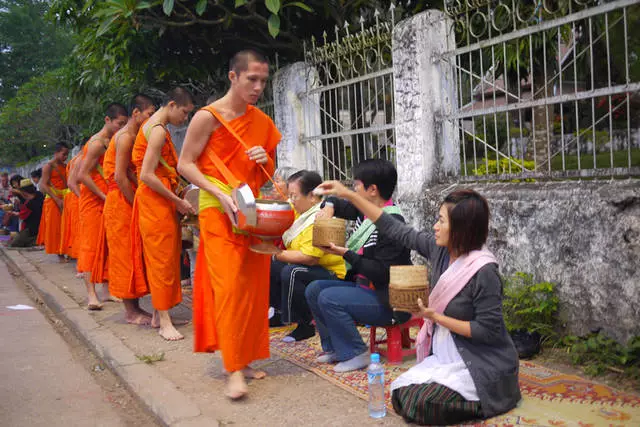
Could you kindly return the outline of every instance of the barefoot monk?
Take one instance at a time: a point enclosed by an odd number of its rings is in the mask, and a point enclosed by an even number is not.
[[[69,150],[68,146],[62,142],[55,145],[55,153],[53,159],[43,167],[42,178],[40,182],[40,189],[46,196],[43,206],[43,209],[39,231],[38,243],[44,243],[46,254],[57,254],[62,262],[64,255],[60,250],[63,203],[64,197],[69,191],[67,185],[67,180],[66,161],[68,156]]]
[[[133,146],[132,161],[136,169],[139,184],[134,197],[131,226],[132,254],[131,297],[138,297],[150,292],[154,309],[152,326],[159,327],[159,333],[164,339],[173,341],[185,338],[176,329],[168,311],[181,302],[180,270],[181,232],[176,211],[181,214],[194,213],[193,207],[187,202],[178,197],[175,192],[178,182],[176,169],[178,158],[167,125],[179,126],[185,123],[194,107],[191,94],[184,88],[175,88],[168,93],[160,109],[153,114],[145,124],[141,126]]]
[[[271,119],[254,105],[265,88],[269,73],[267,59],[258,52],[248,50],[237,53],[231,61],[229,75],[231,87],[225,96],[199,111],[194,117],[188,129],[178,169],[188,179],[200,188],[200,243],[197,261],[193,303],[195,343],[195,352],[210,352],[221,350],[225,368],[229,375],[226,391],[227,398],[236,399],[243,397],[248,392],[245,377],[262,378],[266,373],[254,370],[248,365],[253,361],[269,357],[268,317],[270,257],[249,251],[252,238],[234,228],[231,219],[238,209],[230,195],[232,189],[214,163],[216,157],[225,164],[239,181],[249,184],[255,196],[268,178],[260,166],[264,167],[269,174],[273,174],[275,148],[282,137]],[[248,149],[224,127],[230,126],[247,145]]]
[[[132,271],[131,236],[130,228],[132,208],[137,182],[131,156],[134,141],[140,127],[155,111],[154,101],[146,95],[138,94],[133,97],[130,106],[130,117],[126,125],[113,136],[105,154],[103,166],[104,175],[108,185],[108,191],[104,207],[103,216],[108,248],[108,255],[107,259],[109,276],[109,288],[110,294],[123,300],[125,311],[125,318],[128,323],[142,325],[151,323],[151,315],[140,308],[137,296],[129,291]]]
[[[82,184],[79,205],[80,227],[80,248],[78,262],[78,272],[84,273],[88,297],[88,310],[98,310],[102,308],[95,289],[95,283],[91,279],[91,274],[98,249],[102,224],[102,214],[107,191],[107,187],[102,168],[105,152],[110,139],[114,134],[126,124],[128,117],[126,109],[122,104],[112,103],[107,108],[104,126],[98,133],[92,136],[83,148],[83,157],[78,167],[78,179]]]

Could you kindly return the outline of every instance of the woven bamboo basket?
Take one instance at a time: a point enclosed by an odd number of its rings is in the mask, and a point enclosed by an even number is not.
[[[313,229],[313,239],[312,244],[316,247],[329,247],[331,242],[337,246],[344,247],[346,243],[346,223],[345,219],[335,218],[329,219],[316,219]]]
[[[406,266],[390,266],[389,298],[391,306],[396,310],[414,313],[420,311],[417,301],[420,297],[424,304],[427,305],[429,290],[429,286],[426,266]]]

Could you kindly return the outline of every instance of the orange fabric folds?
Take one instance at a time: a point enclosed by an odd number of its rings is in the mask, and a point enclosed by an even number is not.
[[[270,257],[252,252],[248,247],[256,240],[250,236],[234,233],[229,219],[216,208],[209,208],[200,212],[200,243],[197,260],[193,299],[194,347],[195,352],[210,352],[221,350],[226,371],[234,371],[245,368],[252,361],[269,357],[268,317]],[[212,134],[206,149],[213,149],[236,177],[250,186],[255,195],[268,178],[255,162],[249,160],[244,148],[224,127],[220,127]],[[272,159],[281,135],[269,117],[257,108],[249,106],[246,113],[230,122],[234,130],[250,145],[262,145]],[[203,151],[197,164],[204,174],[227,182]],[[270,162],[266,165],[268,172],[273,173],[274,164]]]
[[[78,212],[78,197],[72,192],[70,192],[65,195],[64,202],[64,207],[61,222],[61,232],[60,253],[68,256],[71,258],[77,258],[77,248],[74,249],[73,242],[77,235],[79,217]]]
[[[60,247],[62,236],[62,212],[52,198],[48,197],[44,200],[38,239],[42,242],[38,244],[44,243],[46,254],[64,254],[60,251]],[[53,190],[60,193],[59,197],[63,197],[62,193],[67,187],[67,175],[65,165],[58,165],[57,167],[53,167],[51,172],[50,185]]]
[[[78,272],[92,272],[98,251],[98,245],[100,241],[100,236],[102,224],[102,215],[104,206],[104,202],[84,185],[81,188],[81,196],[79,202],[80,229],[79,240],[79,254],[77,268]],[[107,194],[107,183],[95,167],[91,172],[90,176],[103,193]],[[98,159],[98,164],[102,167],[104,155]],[[84,156],[86,156],[88,142],[83,148]]]
[[[140,296],[150,292],[153,306],[156,310],[168,310],[181,302],[182,298],[180,282],[180,267],[181,235],[175,205],[148,187],[141,181],[136,191],[132,210],[131,231],[132,271],[129,286],[130,295]],[[170,170],[159,163],[156,173],[165,187],[173,191],[177,181],[175,170],[177,163],[177,155],[169,134],[166,130],[166,139],[160,155],[174,170]],[[137,135],[132,154],[132,161],[139,175],[147,145],[147,141],[142,127]]]
[[[129,288],[132,272],[131,227],[132,207],[126,199],[114,181],[117,141],[113,138],[105,155],[103,170],[106,178],[109,182],[109,191],[105,202],[103,214],[108,250],[109,292],[114,296],[125,299],[132,299],[144,296],[147,292],[136,294],[130,292]]]

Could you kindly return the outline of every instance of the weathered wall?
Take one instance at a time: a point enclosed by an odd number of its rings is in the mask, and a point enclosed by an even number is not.
[[[490,234],[488,245],[498,258],[504,275],[520,271],[534,274],[536,279],[557,283],[561,302],[560,317],[570,333],[582,335],[597,329],[622,342],[640,334],[640,182],[636,180],[621,181],[505,184],[439,185],[426,190],[422,200],[399,200],[414,227],[431,229],[438,209],[445,195],[457,188],[473,188],[487,197],[491,210]]]

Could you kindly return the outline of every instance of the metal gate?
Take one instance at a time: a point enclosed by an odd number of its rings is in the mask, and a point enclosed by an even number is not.
[[[454,121],[460,133],[461,176],[469,180],[495,179],[618,176],[640,175],[640,33],[635,28],[640,22],[640,0],[591,1],[587,0],[446,0],[446,14],[454,20],[452,36],[456,38],[456,48],[442,57],[455,69],[457,84],[457,110],[444,119]]]
[[[346,22],[343,28],[335,27],[332,37],[325,32],[321,41],[313,39],[305,47],[305,60],[312,70],[307,77],[307,100],[312,100],[313,108],[305,110],[305,136],[303,141],[322,153],[324,175],[326,179],[350,180],[352,166],[365,159],[383,158],[395,161],[394,104],[393,78],[391,49],[392,32],[395,20],[395,5],[383,14],[377,10],[373,12],[373,24],[365,29],[365,18],[361,16],[358,31],[351,33],[351,28]]]

